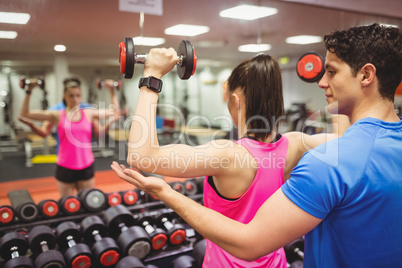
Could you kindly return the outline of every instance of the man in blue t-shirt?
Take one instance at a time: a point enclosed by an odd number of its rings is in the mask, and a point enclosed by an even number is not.
[[[305,235],[304,267],[332,267],[337,268],[354,267],[402,267],[402,122],[395,112],[393,103],[395,92],[402,79],[402,34],[399,28],[381,26],[377,23],[372,25],[355,27],[342,31],[336,31],[324,37],[326,49],[325,73],[319,83],[319,87],[324,89],[328,104],[327,110],[333,114],[339,113],[349,116],[352,125],[341,138],[329,142],[307,152],[294,169],[289,180],[263,204],[251,222],[243,224],[229,219],[218,213],[204,207],[173,190],[162,180],[150,177],[146,178],[132,170],[121,167],[114,163],[112,167],[120,177],[158,198],[175,211],[198,232],[236,257],[252,261]]]

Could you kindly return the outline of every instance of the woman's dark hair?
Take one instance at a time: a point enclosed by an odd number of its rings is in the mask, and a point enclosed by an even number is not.
[[[336,54],[338,58],[345,62],[351,67],[353,76],[356,76],[357,73],[365,64],[370,63],[376,67],[376,73],[379,83],[379,91],[382,97],[394,100],[395,92],[402,79],[402,38],[400,28],[382,26],[376,23],[366,26],[353,27],[342,31],[336,31],[324,36],[324,40],[326,48],[329,52]]]
[[[228,89],[231,93],[237,88],[241,89],[245,97],[246,107],[246,118],[247,134],[253,134],[255,138],[261,141],[266,139],[270,135],[273,130],[277,130],[279,121],[284,114],[283,93],[281,70],[277,61],[269,55],[264,54],[260,54],[255,57],[240,64],[233,70],[228,80]]]
[[[69,88],[79,88],[81,84],[80,80],[76,78],[67,78],[63,80],[64,90],[63,92],[65,93]],[[63,96],[63,101],[64,105],[67,105],[65,100]]]

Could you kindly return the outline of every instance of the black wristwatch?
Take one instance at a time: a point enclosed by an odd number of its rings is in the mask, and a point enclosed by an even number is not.
[[[150,77],[142,78],[140,79],[138,87],[140,88],[143,86],[145,86],[151,90],[155,92],[160,93],[162,89],[163,82],[159,79],[152,76],[148,76]]]

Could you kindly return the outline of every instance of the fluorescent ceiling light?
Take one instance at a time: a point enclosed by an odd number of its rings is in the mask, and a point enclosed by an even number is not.
[[[54,50],[58,52],[62,52],[66,51],[66,46],[59,44],[54,46]]]
[[[138,36],[133,38],[134,45],[147,46],[157,46],[165,43],[165,39],[163,38],[145,37]]]
[[[3,39],[15,39],[17,36],[18,35],[16,31],[0,31],[0,38]]]
[[[204,33],[209,32],[209,27],[205,26],[191,25],[181,24],[179,24],[165,29],[165,34],[169,35],[188,36],[194,36],[199,35]]]
[[[247,45],[242,45],[238,47],[238,50],[241,52],[251,52],[256,53],[270,50],[271,49],[271,45],[269,44],[245,44]]]
[[[278,13],[278,10],[275,8],[265,7],[250,5],[240,5],[235,7],[224,10],[223,10],[218,14],[222,17],[238,19],[247,20],[253,20],[273,15]]]
[[[295,36],[286,38],[286,43],[291,44],[300,44],[302,45],[307,44],[318,43],[323,41],[323,38],[320,36],[301,35],[300,35],[299,36]]]
[[[0,23],[20,24],[25,24],[29,21],[30,17],[30,14],[26,13],[22,13],[6,12],[0,12]]]

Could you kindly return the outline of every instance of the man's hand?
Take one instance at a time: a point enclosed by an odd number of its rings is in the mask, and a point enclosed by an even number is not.
[[[155,177],[145,177],[141,174],[133,169],[127,168],[123,165],[119,165],[118,163],[114,161],[111,166],[111,167],[116,173],[120,178],[132,184],[138,188],[160,199],[164,191],[171,191],[171,188],[163,179]]]

